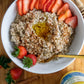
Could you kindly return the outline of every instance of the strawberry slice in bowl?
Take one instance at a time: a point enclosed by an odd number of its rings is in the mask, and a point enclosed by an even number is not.
[[[57,13],[58,10],[62,7],[63,3],[63,1],[61,0],[55,0],[55,2],[52,7],[51,11],[53,14],[53,12]]]
[[[49,12],[51,12],[52,6],[54,5],[55,1],[56,0],[52,0],[48,3],[46,11],[47,10]]]
[[[29,11],[29,7],[30,3],[31,0],[22,0],[22,11],[24,15]]]
[[[45,4],[43,6],[43,11],[46,12],[47,10],[46,11],[47,7],[48,3],[49,4],[51,0],[46,0]]]
[[[44,3],[45,5],[46,0],[39,0],[39,9],[43,9]]]
[[[16,2],[19,15],[23,16],[21,15],[23,15],[22,6],[22,0],[17,0],[17,2]]]
[[[68,3],[64,3],[64,5],[58,10],[57,15],[60,15],[65,13],[68,8],[69,10],[69,4]]]
[[[65,23],[69,25],[73,28],[76,28],[78,24],[78,20],[77,16],[72,16],[74,17],[67,18],[65,21]]]
[[[39,9],[39,0],[37,0],[35,4],[35,8],[38,9]]]
[[[35,6],[37,0],[31,0],[30,3],[29,7],[31,11],[32,10],[33,10]]]
[[[65,13],[60,15],[58,18],[59,21],[63,21],[68,18],[72,16],[71,10],[69,8],[68,11],[67,9]]]

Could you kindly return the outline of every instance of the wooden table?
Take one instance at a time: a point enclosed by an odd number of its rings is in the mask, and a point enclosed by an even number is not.
[[[59,84],[60,80],[64,74],[68,72],[73,70],[78,71],[84,72],[84,59],[76,59],[75,61],[66,68],[58,72],[52,74],[44,75],[46,74],[42,75],[36,74],[25,71],[24,71],[22,75],[18,81],[22,80],[23,79],[27,79],[29,77],[36,76],[40,76],[40,79],[36,81],[31,82],[30,84]],[[4,15],[6,11],[9,6],[14,0],[0,0],[0,25],[1,27],[2,20]],[[5,81],[5,75],[6,77],[5,73],[6,74],[8,70],[4,70],[3,68],[1,69],[0,70],[0,84],[7,84]],[[1,41],[1,37],[0,38],[0,55],[4,55],[7,56],[7,55],[4,49]],[[9,65],[11,65],[11,68],[16,67],[17,67],[13,62]],[[80,53],[81,54],[83,54],[84,56],[84,47],[83,47]],[[83,2],[84,4],[84,0],[82,0]],[[1,35],[1,31],[0,34]]]

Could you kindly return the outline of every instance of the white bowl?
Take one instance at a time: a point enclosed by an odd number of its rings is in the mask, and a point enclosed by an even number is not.
[[[28,69],[29,68],[23,68],[23,66],[22,62],[18,59],[12,56],[11,53],[13,50],[12,43],[11,45],[9,33],[10,25],[14,20],[17,13],[16,6],[16,1],[14,1],[10,7],[8,9],[3,19],[1,30],[1,32],[2,42],[5,50],[8,55],[14,63],[23,69],[30,72],[41,74],[47,74],[51,73],[56,72],[63,69],[69,65],[70,63],[74,61],[74,58],[60,58],[60,59],[55,61],[51,61],[47,63],[40,64],[36,64],[36,65]],[[69,3],[70,4],[70,8],[74,14],[75,15],[77,15],[78,19],[78,25],[76,29],[75,37],[70,48],[70,50],[68,54],[79,54],[79,53],[81,49],[83,44],[84,34],[84,25],[83,18],[80,11],[79,10],[74,3],[70,0],[64,0],[64,1]]]

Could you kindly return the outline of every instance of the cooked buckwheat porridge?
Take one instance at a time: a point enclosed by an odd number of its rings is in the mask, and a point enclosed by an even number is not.
[[[37,61],[40,62],[44,60],[46,60],[52,57],[53,55],[58,54],[66,54],[68,52],[70,44],[71,44],[72,38],[74,33],[74,29],[69,26],[63,22],[59,22],[58,20],[58,16],[55,13],[43,12],[39,10],[33,9],[35,10],[30,11],[25,15],[21,16],[17,14],[17,15],[14,21],[11,25],[10,32],[11,38],[11,42],[12,42],[17,46],[19,46],[20,45],[25,47],[28,51],[28,52],[37,56]]]

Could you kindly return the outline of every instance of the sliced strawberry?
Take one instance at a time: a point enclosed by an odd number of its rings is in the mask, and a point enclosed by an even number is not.
[[[72,16],[71,10],[69,8],[68,11],[67,9],[65,13],[60,15],[58,18],[59,21],[63,21],[68,18]]]
[[[48,3],[52,0],[46,0],[46,1],[43,7],[43,11],[46,12],[47,10],[46,11]]]
[[[44,3],[47,1],[45,0],[39,0],[39,9],[43,9]]]
[[[35,8],[38,9],[39,9],[39,0],[37,0],[35,4]]]
[[[49,1],[46,7],[46,11],[48,11],[48,9],[51,4],[52,0],[49,0]]]
[[[52,7],[55,2],[55,0],[51,0],[51,2],[49,4],[48,2],[47,9],[46,9],[49,13],[51,11]]]
[[[58,10],[57,15],[60,15],[65,13],[68,8],[69,10],[69,5],[70,4],[66,3]]]
[[[23,15],[22,8],[22,0],[17,0],[17,2],[16,2],[19,15],[23,16],[21,15]]]
[[[76,27],[78,24],[78,20],[77,16],[72,16],[74,17],[67,18],[65,21],[65,23],[69,25],[73,28],[77,28]]]
[[[34,10],[33,9],[35,6],[35,4],[37,0],[31,0],[30,5],[30,10]]]
[[[42,1],[44,0],[39,0],[39,9],[42,9]]]
[[[58,10],[62,7],[63,3],[63,1],[61,0],[55,0],[55,2],[53,6],[52,7],[51,12],[56,12],[56,14]]]
[[[20,77],[22,73],[22,69],[18,68],[14,68],[10,70],[11,77],[15,80],[16,80]]]
[[[26,14],[28,12],[30,3],[30,0],[22,0],[22,7],[23,5],[22,9],[23,7],[22,11],[23,9],[23,14]]]

